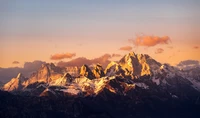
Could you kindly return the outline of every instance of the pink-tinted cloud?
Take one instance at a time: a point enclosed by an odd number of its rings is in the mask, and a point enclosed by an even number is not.
[[[160,36],[149,36],[144,35],[140,36],[137,36],[135,40],[128,39],[130,40],[127,41],[131,42],[136,46],[143,46],[150,47],[160,44],[168,44],[170,40],[170,37],[168,36],[158,37]]]
[[[114,53],[113,52],[112,57],[121,57],[122,55]]]
[[[62,61],[58,62],[58,63],[57,65],[61,67],[72,66],[77,66],[79,67],[83,65],[83,64],[90,65],[99,63],[104,67],[106,67],[109,62],[110,64],[110,60],[109,59],[113,57],[109,54],[105,54],[97,58],[92,59],[88,59],[84,57],[80,57],[67,62]]]
[[[119,50],[127,51],[131,51],[132,49],[132,47],[130,46],[123,46],[125,47],[121,47]]]
[[[199,46],[195,46],[192,48],[196,49],[199,49]]]
[[[97,58],[92,59],[94,62],[95,63],[105,62],[109,59],[113,57],[109,54],[105,54]]]
[[[21,62],[17,61],[13,61],[12,64],[19,64]]]
[[[51,60],[58,60],[71,58],[76,56],[76,53],[65,53],[61,54],[55,54],[50,57]]]
[[[157,50],[156,48],[155,54],[159,54],[164,52],[164,49],[160,48],[158,48]]]

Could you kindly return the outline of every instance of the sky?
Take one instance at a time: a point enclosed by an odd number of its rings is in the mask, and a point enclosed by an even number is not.
[[[200,60],[200,1],[198,0],[68,0],[64,1],[60,0],[22,0],[18,1],[12,0],[1,0],[0,3],[0,65],[1,68],[16,67],[14,66],[22,67],[25,62],[31,62],[35,60],[57,63],[61,61],[66,62],[79,57],[84,57],[90,59],[94,59],[106,54],[115,55],[120,55],[118,56],[113,56],[110,60],[115,61],[120,59],[124,55],[132,51],[136,53],[148,54],[153,58],[162,63],[168,63],[172,65],[175,65],[184,60]]]

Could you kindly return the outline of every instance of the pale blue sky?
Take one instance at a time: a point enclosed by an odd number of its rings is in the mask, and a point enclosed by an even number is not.
[[[3,59],[1,59],[2,64],[0,66],[4,67],[7,66],[11,66],[11,60],[17,60],[21,62],[32,61],[36,59],[50,61],[49,56],[54,53],[75,52],[79,56],[85,56],[89,58],[97,57],[105,53],[122,53],[117,50],[122,46],[131,45],[126,42],[129,38],[134,38],[136,34],[141,33],[149,35],[164,36],[166,35],[172,38],[173,44],[179,47],[181,41],[182,45],[187,45],[191,43],[190,47],[195,44],[199,45],[200,25],[200,0],[64,0],[66,1],[58,0],[22,0],[18,1],[12,0],[1,0],[0,5],[0,50],[3,55]],[[32,56],[25,57],[21,58],[22,56],[30,54],[31,51]],[[154,50],[148,52],[153,55]],[[20,57],[15,53],[19,53]],[[146,51],[141,50],[141,53]],[[197,60],[199,57],[195,57]]]

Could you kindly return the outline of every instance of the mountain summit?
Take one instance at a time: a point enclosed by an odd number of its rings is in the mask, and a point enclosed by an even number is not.
[[[16,78],[13,78],[7,83],[3,86],[3,90],[10,91],[16,91],[22,89],[25,84],[25,81],[28,79],[26,78],[20,73],[19,73]]]
[[[155,60],[148,55],[144,54],[135,54],[134,52],[130,52],[123,57],[119,62],[110,62],[104,70],[100,64],[94,64],[93,68],[91,68],[85,64],[81,68],[75,67],[67,67],[63,68],[55,66],[53,63],[48,64],[44,64],[28,78],[24,78],[22,74],[18,74],[17,77],[12,79],[7,83],[3,86],[3,90],[15,92],[16,91],[21,91],[26,92],[26,94],[38,96],[50,95],[55,97],[56,96],[74,95],[77,96],[95,96],[103,94],[113,94],[127,96],[133,96],[134,91],[138,91],[144,90],[152,92],[156,92],[156,91],[160,94],[165,91],[170,95],[168,96],[175,95],[178,97],[182,97],[186,98],[200,92],[200,85],[199,78],[198,74],[190,74],[198,72],[191,70],[191,72],[178,70],[179,69],[169,65],[160,63]],[[71,71],[75,71],[78,75],[75,74],[75,76],[68,74],[71,73],[75,73]]]

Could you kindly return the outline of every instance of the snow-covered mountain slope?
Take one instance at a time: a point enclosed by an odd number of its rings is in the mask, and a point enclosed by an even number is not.
[[[68,94],[72,95],[87,96],[89,95],[94,96],[100,93],[103,91],[107,91],[116,94],[123,95],[127,95],[129,91],[133,91],[138,88],[150,91],[161,91],[165,90],[169,93],[173,93],[173,95],[185,95],[187,93],[194,93],[190,91],[200,91],[200,69],[198,68],[193,69],[185,71],[179,69],[175,67],[171,66],[167,64],[162,64],[158,62],[152,58],[148,55],[144,54],[135,54],[134,52],[130,52],[130,53],[126,55],[118,62],[110,62],[107,66],[105,70],[103,70],[102,66],[99,64],[94,65],[92,71],[87,65],[83,65],[81,68],[75,67],[70,67],[62,68],[58,67],[53,64],[43,64],[41,68],[30,76],[28,79],[24,79],[24,78],[20,73],[17,78],[14,78],[6,84],[4,85],[3,90],[10,91],[23,91],[30,95],[34,95],[45,96],[45,95],[58,96]],[[183,89],[185,93],[182,93]]]
[[[200,91],[200,67],[195,67],[195,68],[184,70],[180,70],[179,73],[183,78],[185,78],[192,83],[192,86],[196,89]]]
[[[73,78],[72,77],[69,73],[65,73],[63,76],[51,82],[50,85],[53,85],[64,86],[71,82]]]
[[[13,78],[7,83],[3,86],[3,90],[10,91],[14,91],[22,89],[24,85],[26,80],[28,79],[26,78],[20,73],[19,73],[16,78]]]
[[[105,77],[94,79],[92,79],[92,80],[85,77],[78,78],[74,79],[71,83],[69,83],[66,85],[62,86],[54,85],[50,85],[44,92],[43,90],[42,96],[49,95],[59,96],[62,95],[62,96],[66,94],[82,96],[95,96],[104,91],[105,89],[110,92],[116,94],[122,95],[126,95],[127,92],[136,88],[134,87],[138,87],[142,89],[148,89],[148,87],[145,83],[135,82],[131,81],[133,80],[128,81],[124,79],[117,77],[114,76],[110,77]]]

